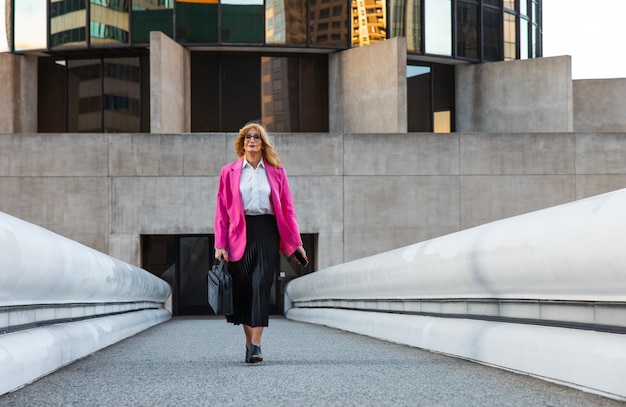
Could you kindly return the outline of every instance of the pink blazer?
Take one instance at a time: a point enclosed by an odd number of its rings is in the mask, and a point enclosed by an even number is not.
[[[221,171],[217,196],[216,212],[214,224],[215,242],[215,248],[226,248],[228,253],[229,261],[239,261],[243,256],[246,245],[246,225],[242,199],[239,188],[243,162],[243,158],[224,166]],[[266,163],[265,167],[271,190],[270,198],[276,219],[280,238],[280,252],[291,255],[302,243],[296,216],[295,208],[284,168],[277,168]]]

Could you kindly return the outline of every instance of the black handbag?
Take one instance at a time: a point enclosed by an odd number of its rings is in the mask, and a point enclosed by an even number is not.
[[[227,264],[222,256],[219,263],[212,266],[208,274],[208,302],[216,315],[222,314],[227,315],[233,315],[233,309],[232,278],[227,269]]]

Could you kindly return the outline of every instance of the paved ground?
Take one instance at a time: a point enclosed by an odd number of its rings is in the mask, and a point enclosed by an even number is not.
[[[532,378],[402,345],[394,344],[334,329],[290,321],[279,317],[273,318],[264,335],[262,349],[266,360],[257,365],[244,364],[245,349],[242,329],[226,323],[222,318],[177,318],[141,333],[74,363],[15,392],[0,396],[0,406],[323,406],[622,406],[626,404]]]

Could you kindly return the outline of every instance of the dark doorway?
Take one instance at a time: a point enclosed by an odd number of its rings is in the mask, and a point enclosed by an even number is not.
[[[142,267],[169,283],[172,289],[172,311],[174,315],[213,315],[212,311],[208,304],[207,276],[208,270],[214,259],[214,235],[141,235],[142,255]],[[285,256],[281,256],[280,268],[276,272],[272,288],[270,304],[270,314],[281,315],[284,311],[284,288],[287,282],[294,278],[316,270],[317,244],[317,234],[304,234],[302,238],[311,264],[305,269],[298,265],[287,260]]]

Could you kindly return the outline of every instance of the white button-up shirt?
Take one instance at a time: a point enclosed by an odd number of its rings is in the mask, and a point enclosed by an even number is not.
[[[273,214],[273,209],[270,200],[270,195],[271,191],[263,159],[259,163],[256,169],[244,158],[240,182],[240,190],[243,202],[244,212],[247,215],[254,215]]]

